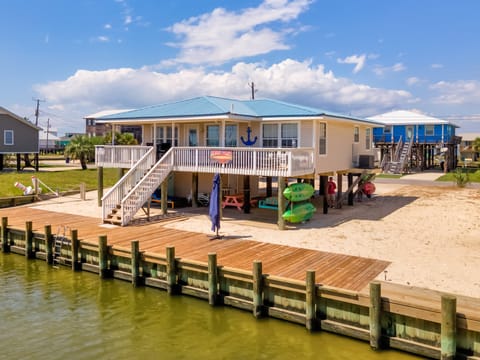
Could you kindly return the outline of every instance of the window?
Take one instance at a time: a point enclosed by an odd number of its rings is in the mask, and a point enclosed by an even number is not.
[[[4,130],[4,145],[14,145],[14,131],[12,130]]]
[[[219,138],[220,133],[220,129],[219,125],[207,125],[206,128],[206,146],[219,146],[220,142],[220,136]]]
[[[388,125],[384,127],[384,134],[391,134],[392,132],[392,126],[390,125]]]
[[[354,142],[357,143],[359,142],[359,128],[360,127],[356,126],[354,128]]]
[[[297,124],[282,124],[281,127],[281,147],[284,148],[296,148],[298,143],[298,129]]]
[[[160,127],[156,127],[156,141],[157,145],[164,144],[170,144],[170,145],[174,144],[174,146],[178,146],[178,127],[175,127],[175,134],[173,140],[172,137],[172,127],[170,126],[158,126]]]
[[[371,148],[371,129],[369,128],[368,127],[365,131],[365,139],[366,143],[365,146],[366,150],[370,150]]]
[[[236,147],[237,145],[237,125],[226,125],[225,128],[225,146],[228,147]]]
[[[278,124],[263,124],[263,142],[262,146],[266,148],[277,148],[278,146]]]
[[[433,136],[434,134],[434,125],[425,125],[425,136]]]
[[[326,123],[320,123],[319,136],[319,154],[322,155],[326,155],[327,151],[327,142]]]

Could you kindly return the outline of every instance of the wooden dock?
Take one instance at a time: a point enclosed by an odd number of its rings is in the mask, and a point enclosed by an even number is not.
[[[165,228],[160,221],[122,227],[101,224],[100,219],[48,211],[25,207],[0,209],[0,217],[8,217],[8,226],[24,229],[25,221],[32,221],[34,232],[43,232],[45,225],[51,225],[53,234],[63,235],[64,229],[77,229],[79,241],[98,244],[98,236],[107,235],[108,244],[129,249],[133,240],[139,240],[141,252],[165,255],[166,246],[175,246],[176,257],[197,261],[207,262],[209,253],[217,253],[218,265],[250,271],[255,260],[262,260],[264,273],[296,280],[305,281],[306,271],[313,270],[316,274],[316,283],[349,290],[359,291],[366,288],[390,263],[386,261],[272,244],[259,241],[231,238],[227,237],[213,241],[207,234]]]

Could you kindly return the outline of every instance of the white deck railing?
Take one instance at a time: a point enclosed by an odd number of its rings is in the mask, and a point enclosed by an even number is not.
[[[251,148],[187,147],[172,147],[172,157],[173,171],[185,171],[209,173],[217,173],[264,176],[277,176],[292,177],[311,174],[314,172],[314,150],[310,148]],[[140,147],[135,153],[136,146],[104,146],[97,147],[96,166],[113,167],[125,167],[137,157],[147,149],[154,149],[150,147]],[[222,163],[218,155],[219,151],[223,153],[226,160]],[[104,153],[99,154],[99,150]]]
[[[96,148],[95,157],[95,166],[121,168],[131,168],[153,147],[149,146],[136,146],[106,145],[101,145],[94,147]]]

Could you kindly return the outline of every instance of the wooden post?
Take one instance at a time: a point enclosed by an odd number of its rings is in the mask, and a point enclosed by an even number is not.
[[[51,229],[51,225],[45,225],[44,231],[45,233],[45,242],[46,262],[49,264],[53,264],[53,250],[54,244],[53,237]]]
[[[81,266],[81,262],[80,264],[78,260],[79,259],[78,254],[79,249],[78,230],[74,229],[72,229],[70,233],[71,243],[72,264],[71,264],[73,272],[74,271],[80,270]]]
[[[107,278],[108,276],[108,253],[107,240],[107,236],[105,235],[101,235],[98,237],[99,243],[98,257],[99,259],[99,276],[102,278]]]
[[[329,206],[328,207],[327,190],[328,176],[325,176],[321,175],[320,178],[320,195],[324,196],[323,197],[323,214],[328,214],[328,210]]]
[[[192,173],[192,192],[191,190],[192,196],[192,207],[197,208],[198,206],[198,173]]]
[[[140,260],[139,241],[138,240],[132,241],[131,242],[131,263],[132,283],[133,287],[137,287],[139,284],[140,276],[139,278],[140,270]]]
[[[370,346],[375,350],[381,349],[381,309],[382,305],[381,296],[381,286],[380,282],[374,281],[370,283],[370,306],[369,311],[370,325]]]
[[[266,197],[271,197],[272,195],[272,178],[273,177],[269,176],[267,177],[266,178]]]
[[[245,214],[249,214],[250,212],[250,198],[251,200],[250,191],[250,176],[248,175],[244,175],[243,180],[243,191],[244,201],[243,210]]]
[[[217,257],[216,253],[208,253],[208,271],[209,293],[209,305],[216,305],[217,301],[218,293],[218,284]]]
[[[84,201],[86,200],[86,184],[84,183],[80,183],[80,199]]]
[[[353,206],[354,201],[354,197],[353,188],[348,194],[348,205]],[[353,184],[353,175],[352,173],[348,173],[347,177],[348,183],[348,189],[350,189]]]
[[[441,360],[453,360],[456,356],[456,297],[448,295],[443,295],[441,299],[441,312],[442,316],[441,329]]]
[[[341,200],[340,202],[341,197],[342,199],[343,189],[343,175],[340,173],[338,173],[337,176],[337,187],[336,204],[336,208],[342,208],[343,205]]]
[[[104,185],[103,178],[103,166],[102,168],[101,166],[97,168],[97,188],[98,186],[97,193],[97,203],[98,207],[101,207],[102,205],[103,189]]]
[[[26,222],[25,231],[25,256],[29,259],[30,259],[34,257],[33,246],[33,236],[32,225],[32,221],[28,221]]]
[[[168,176],[161,184],[161,210],[163,215],[167,214],[168,210],[167,211],[168,203]]]
[[[260,318],[263,314],[263,279],[262,266],[262,262],[256,259],[253,263],[253,314],[256,318]]]
[[[175,247],[171,246],[170,246],[166,248],[167,272],[167,293],[171,295],[175,294],[176,292],[176,275],[175,252]]]
[[[306,272],[306,326],[307,330],[312,331],[316,329],[316,288],[315,275],[315,271],[310,270]]]
[[[279,176],[277,179],[278,185],[277,183],[277,187],[278,195],[277,193],[278,202],[277,200],[278,208],[277,212],[278,216],[278,220],[277,222],[279,230],[285,230],[285,222],[282,215],[285,210],[285,199],[283,195],[283,193],[285,189],[285,178]]]
[[[2,232],[1,230],[2,238],[2,251],[6,253],[10,251],[10,246],[8,236],[8,217],[2,217]]]

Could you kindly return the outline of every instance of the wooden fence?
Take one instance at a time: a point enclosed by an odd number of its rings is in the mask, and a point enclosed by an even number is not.
[[[43,233],[32,233],[32,222],[27,221],[24,229],[8,227],[8,217],[3,217],[1,225],[2,251],[20,254],[30,258],[42,259],[55,266],[69,266],[73,271],[82,270],[98,273],[101,278],[111,277],[128,281],[135,286],[145,285],[166,290],[170,294],[184,294],[207,300],[212,305],[226,305],[249,311],[257,318],[267,316],[303,325],[310,331],[328,331],[369,342],[373,349],[392,348],[435,359],[480,359],[480,311],[473,315],[457,313],[457,297],[442,294],[441,301],[432,300],[437,306],[427,306],[420,301],[415,302],[415,297],[402,301],[382,296],[382,282],[371,282],[369,294],[323,286],[315,283],[315,271],[307,271],[305,282],[272,276],[262,272],[262,262],[253,261],[251,272],[217,265],[216,253],[209,253],[207,263],[175,257],[175,247],[167,247],[164,255],[139,251],[139,241],[132,241],[130,249],[108,245],[107,236],[99,236],[97,244],[79,240],[77,230],[71,230],[69,236],[60,238],[52,234],[51,225],[46,225]]]

